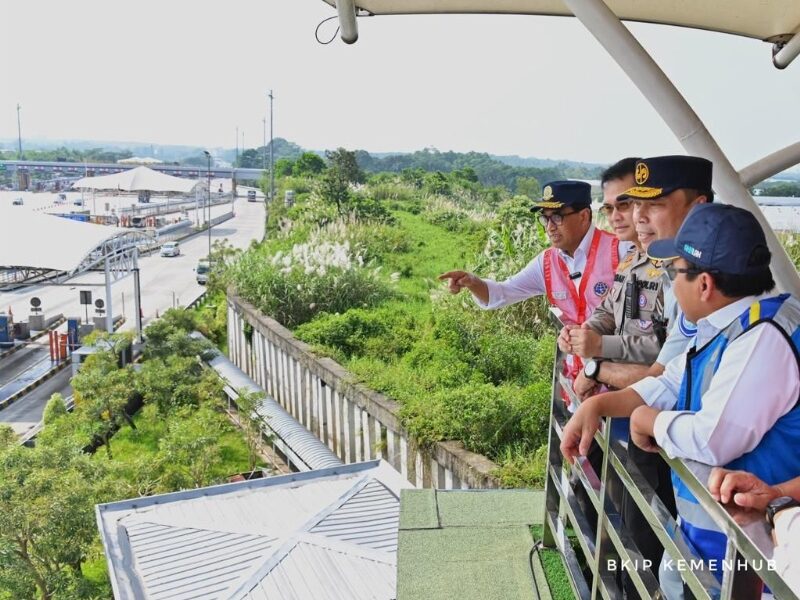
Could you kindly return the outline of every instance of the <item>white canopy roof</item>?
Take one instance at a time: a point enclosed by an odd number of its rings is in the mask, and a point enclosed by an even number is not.
[[[115,174],[93,177],[82,178],[75,182],[72,187],[79,189],[134,191],[173,192],[190,193],[199,181],[176,177],[155,171],[143,166],[141,166],[130,170]]]
[[[119,164],[138,164],[142,165],[153,164],[161,164],[163,161],[154,158],[146,157],[130,157],[132,158],[121,159],[116,162]]]
[[[70,272],[77,268],[88,255],[106,240],[130,233],[127,229],[80,222],[52,215],[35,212],[19,207],[0,208],[0,223],[4,224],[3,233],[0,237],[0,268],[27,268],[65,272]]]
[[[609,8],[622,20],[646,22],[682,26],[734,34],[772,41],[787,38],[800,28],[800,1],[794,0],[604,0]],[[561,16],[573,16],[571,12],[561,0],[355,0],[355,6],[376,15],[397,14],[483,13],[517,14],[531,14]],[[324,0],[335,7],[335,0]]]

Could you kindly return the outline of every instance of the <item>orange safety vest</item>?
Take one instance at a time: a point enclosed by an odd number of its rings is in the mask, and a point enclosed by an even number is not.
[[[579,288],[577,291],[565,263],[555,248],[549,248],[544,252],[543,265],[546,293],[549,303],[562,311],[562,321],[566,324],[581,324],[586,321],[611,288],[619,261],[618,247],[619,241],[614,234],[595,228]],[[571,382],[583,368],[583,364],[579,356],[567,355],[563,365],[563,373]],[[562,392],[562,398],[568,403],[567,395]]]

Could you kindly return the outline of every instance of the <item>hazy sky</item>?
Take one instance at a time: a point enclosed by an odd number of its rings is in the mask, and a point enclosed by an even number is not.
[[[651,155],[682,151],[670,132],[622,72],[576,19],[514,16],[401,16],[359,19],[360,41],[348,47],[338,39],[326,47],[315,40],[314,27],[336,11],[320,0],[228,0],[224,3],[140,0],[135,3],[41,0],[4,4],[0,96],[0,138],[16,138],[16,103],[21,103],[23,137],[75,138],[234,147],[237,125],[247,147],[261,146],[268,89],[275,92],[275,134],[314,150],[340,146],[377,151],[410,151],[423,147],[605,162],[630,154]],[[634,32],[694,106],[738,168],[800,138],[800,59],[783,72],[771,67],[769,44],[744,38],[658,26],[631,25]],[[323,40],[332,37],[336,22],[328,22],[319,29]]]

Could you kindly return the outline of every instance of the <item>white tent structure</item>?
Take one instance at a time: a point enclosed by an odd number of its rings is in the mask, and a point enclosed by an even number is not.
[[[8,225],[0,239],[0,268],[33,268],[38,270],[68,273],[76,271],[84,260],[90,257],[91,253],[108,240],[129,235],[131,230],[120,228],[75,221],[61,217],[12,207],[0,209],[0,221]],[[57,240],[69,240],[69,243],[58,244]],[[48,240],[54,243],[41,243],[36,240]]]
[[[127,191],[131,192],[146,191],[161,193],[171,192],[188,193],[192,191],[198,183],[198,180],[192,180],[169,175],[155,171],[144,166],[140,166],[133,169],[114,174],[94,177],[84,177],[75,182],[72,187],[76,189],[106,190]]]
[[[164,162],[155,158],[145,157],[130,157],[132,158],[121,159],[116,162],[119,164],[135,164],[142,165],[161,164]]]
[[[78,274],[93,268],[103,267],[105,282],[106,328],[108,332],[113,331],[113,310],[111,292],[111,284],[130,274],[134,275],[134,296],[137,332],[141,339],[141,324],[138,255],[138,244],[151,242],[143,232],[76,221],[52,215],[16,208],[0,208],[0,223],[7,225],[0,237],[0,288],[33,284],[39,282],[60,283]]]

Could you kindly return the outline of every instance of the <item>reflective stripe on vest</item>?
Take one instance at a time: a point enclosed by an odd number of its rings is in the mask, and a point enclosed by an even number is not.
[[[686,359],[686,368],[680,390],[676,410],[696,412],[702,409],[702,397],[708,389],[727,347],[737,338],[754,327],[777,327],[792,348],[800,369],[800,301],[787,293],[755,302],[736,319],[703,347],[689,352]],[[727,464],[725,468],[750,471],[768,484],[773,485],[800,476],[800,437],[800,404],[796,404],[794,408],[778,420],[753,450]],[[672,478],[683,535],[701,558],[707,561],[724,559],[726,538],[679,477],[673,473]],[[692,469],[701,482],[707,481],[711,467],[692,462],[697,467]],[[758,410],[757,398],[753,398],[754,410]],[[782,382],[764,382],[768,385],[780,385]],[[714,574],[721,580],[722,571],[718,571]]]
[[[566,323],[581,324],[589,317],[611,288],[616,268],[619,262],[618,250],[619,240],[610,233],[596,228],[593,235],[579,289],[577,291],[564,261],[555,248],[548,248],[543,254],[543,268],[547,298],[551,305],[559,308],[563,314],[562,320]]]

